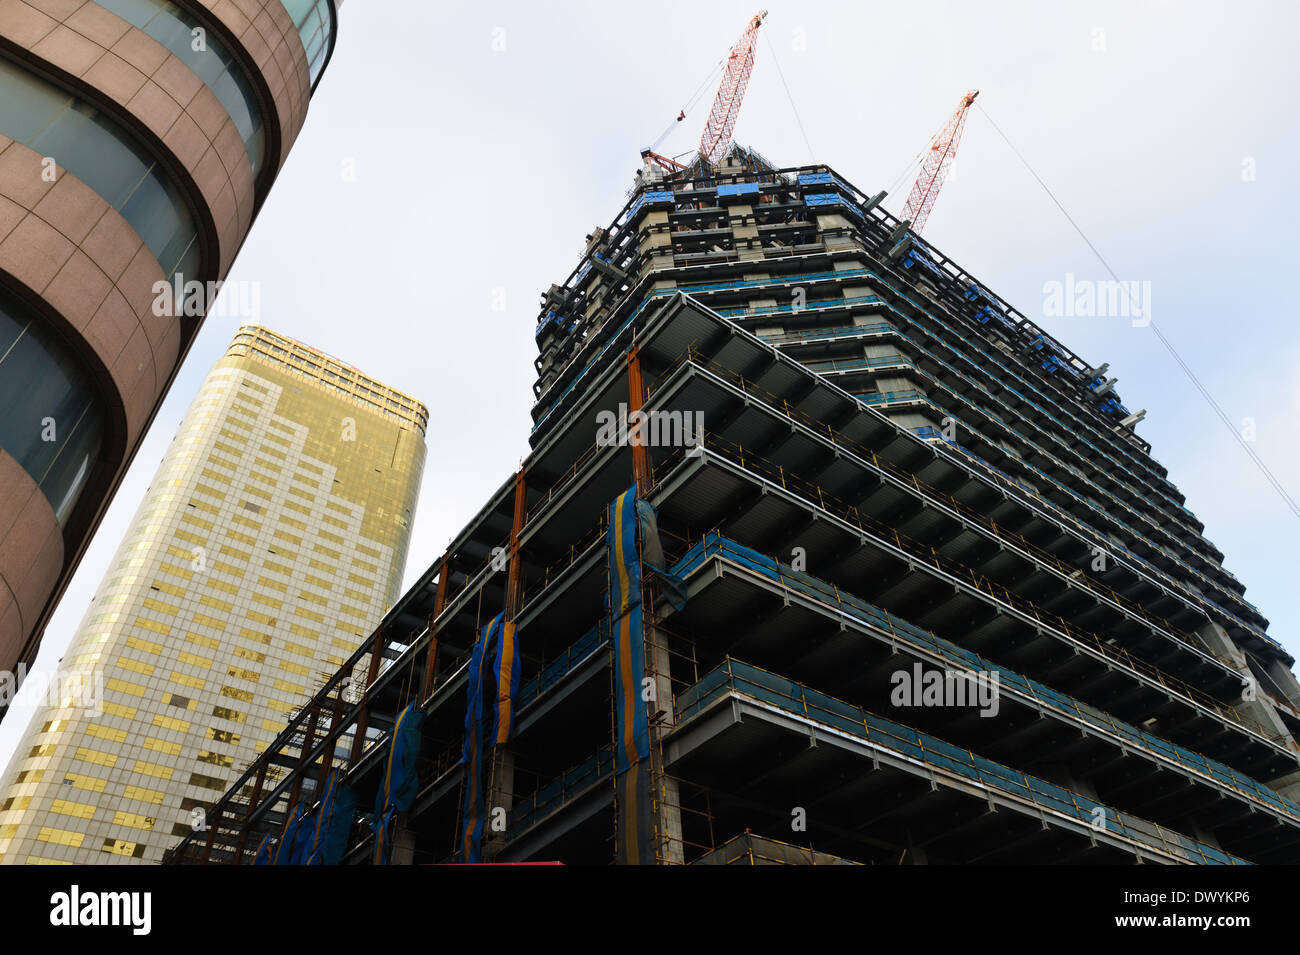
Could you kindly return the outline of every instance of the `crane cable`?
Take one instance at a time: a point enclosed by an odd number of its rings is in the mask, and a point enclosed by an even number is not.
[[[1281,483],[1244,438],[1222,408],[1198,378],[1170,341],[1152,319],[1148,318],[1148,324],[1162,344],[1180,367],[1186,376],[1283,501],[1296,517],[1300,519],[1300,509]],[[975,104],[986,117],[995,130],[1047,194],[1124,294],[1125,298],[1129,298],[1128,285],[1120,280],[1115,272],[1060,201],[984,108],[982,104]]]
[[[807,135],[798,110],[777,58],[775,48],[771,41],[769,31],[763,34],[768,46],[779,77],[785,90],[810,159],[815,164],[816,162],[815,155]]]
[[[920,165],[923,153],[918,153],[912,158],[895,178],[887,191],[887,195],[895,195],[898,191],[906,182]]]
[[[726,60],[725,56],[718,61],[686,103],[679,111],[679,116],[673,120],[649,148],[656,153],[663,142],[690,113],[712,81],[722,68]]]

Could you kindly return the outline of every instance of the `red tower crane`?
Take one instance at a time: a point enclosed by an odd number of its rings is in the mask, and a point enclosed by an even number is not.
[[[723,72],[722,78],[700,141],[699,155],[712,165],[724,158],[731,144],[731,137],[754,63],[754,44],[757,31],[768,12],[765,8],[752,18],[747,27],[731,50]]]
[[[912,231],[919,235],[924,227],[955,157],[966,120],[967,113],[978,94],[979,90],[972,90],[963,97],[957,109],[940,132],[934,137],[922,160],[921,169],[908,197],[903,217],[912,221]]]

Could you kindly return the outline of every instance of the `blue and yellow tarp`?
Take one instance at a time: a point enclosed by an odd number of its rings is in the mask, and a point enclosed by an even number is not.
[[[515,716],[515,701],[518,696],[520,684],[520,664],[515,625],[513,621],[505,621],[504,614],[493,620],[494,647],[493,671],[496,688],[496,698],[493,713],[493,725],[491,737],[494,745],[502,745],[508,742],[513,735]]]
[[[275,850],[274,842],[274,838],[272,834],[267,834],[259,845],[254,858],[253,865],[268,865],[272,864]]]
[[[649,757],[649,737],[645,702],[642,696],[645,677],[645,644],[642,618],[640,564],[637,542],[636,487],[632,486],[610,504],[607,537],[608,598],[613,642],[616,690],[615,695],[616,717],[615,772],[623,772],[639,760]]]
[[[391,851],[391,825],[397,813],[409,809],[418,793],[417,759],[420,747],[420,727],[425,714],[413,702],[400,712],[389,738],[389,753],[383,783],[378,789],[371,824],[375,837],[372,861],[378,865],[387,864]]]
[[[680,611],[684,608],[686,601],[684,580],[681,576],[671,573],[667,567],[659,535],[656,512],[653,506],[643,498],[636,498],[635,505],[640,529],[641,545],[640,563],[652,570],[661,583],[660,593],[673,608]]]
[[[625,865],[653,862],[649,760],[650,750],[645,688],[645,644],[641,592],[641,562],[638,546],[638,511],[635,484],[616,498],[609,506],[607,539],[608,608],[612,636],[615,674],[615,778],[618,813],[617,860]]]
[[[339,780],[339,770],[334,770],[329,774],[312,829],[312,837],[307,856],[307,865],[337,865],[345,852],[355,813],[357,797],[354,791]]]
[[[295,805],[288,815],[272,860],[273,865],[290,865],[295,863],[294,856],[297,847],[298,835],[304,813],[303,806]]]
[[[482,836],[484,808],[483,777],[483,705],[485,680],[491,677],[491,668],[486,660],[493,630],[504,617],[504,611],[483,628],[472,650],[467,676],[467,710],[465,720],[465,738],[461,762],[464,769],[462,824],[459,854],[463,862],[478,862]]]
[[[485,746],[504,745],[513,737],[515,722],[515,709],[520,686],[521,666],[515,623],[506,619],[504,611],[483,628],[472,651],[468,670],[465,739],[461,763],[465,768],[460,846],[458,851],[462,862],[480,862],[485,813],[484,775],[486,767],[484,729],[484,700],[490,698],[492,706],[492,727]]]

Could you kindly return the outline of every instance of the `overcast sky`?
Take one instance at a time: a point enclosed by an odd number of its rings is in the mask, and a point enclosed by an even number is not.
[[[1093,365],[1109,362],[1126,406],[1149,412],[1139,428],[1271,625],[1273,636],[1300,656],[1297,557],[1300,525],[1154,337],[1125,317],[1044,317],[1046,283],[1107,278],[1090,251],[989,124],[997,122],[1123,279],[1150,283],[1152,316],[1233,421],[1254,429],[1254,448],[1293,496],[1300,495],[1300,334],[1296,320],[1298,90],[1295,61],[1300,13],[1283,3],[826,3],[773,1],[735,137],[782,165],[825,161],[866,193],[888,188],[972,87],[988,115],[972,110],[956,168],[925,230],[928,239]],[[667,126],[736,39],[759,2],[442,4],[421,0],[353,0],[342,9],[340,39],[300,136],[228,278],[260,284],[261,316],[208,318],[46,633],[37,668],[51,670],[62,655],[198,386],[242,320],[254,320],[321,349],[424,401],[431,411],[429,452],[405,580],[414,580],[527,454],[538,292],[569,274],[593,225],[607,225],[621,207],[642,149]],[[660,150],[675,155],[697,144],[711,90]],[[0,726],[0,766],[6,764],[32,711],[15,708]],[[884,203],[900,213],[910,181]]]

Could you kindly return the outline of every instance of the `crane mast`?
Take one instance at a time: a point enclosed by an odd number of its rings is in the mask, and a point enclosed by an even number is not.
[[[934,138],[924,155],[920,171],[906,202],[904,218],[911,220],[912,231],[919,235],[924,227],[955,157],[965,124],[968,111],[978,94],[979,90],[972,90],[965,95],[947,123]]]
[[[766,8],[754,16],[730,52],[721,81],[700,141],[698,155],[711,164],[716,164],[724,158],[731,144],[731,137],[754,63],[754,46],[757,30],[767,15]]]

